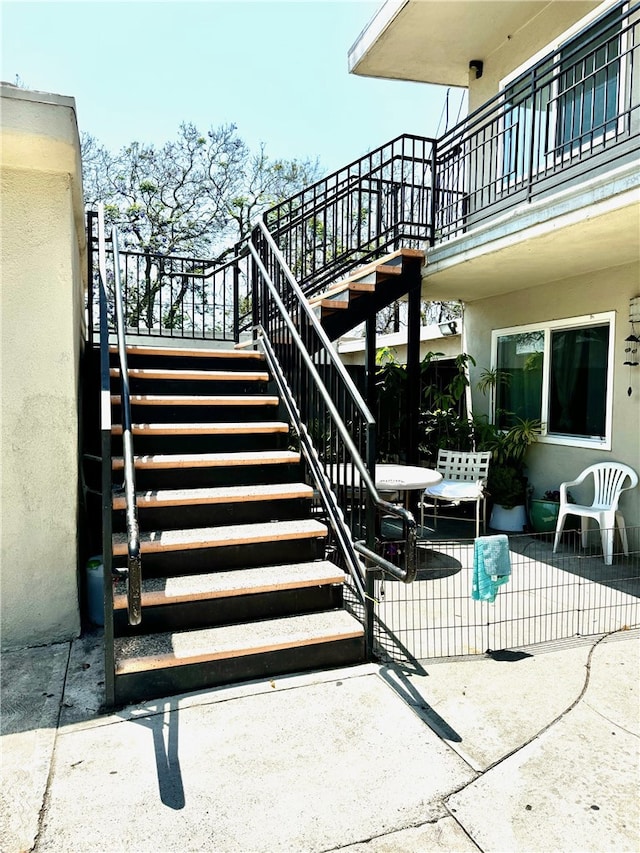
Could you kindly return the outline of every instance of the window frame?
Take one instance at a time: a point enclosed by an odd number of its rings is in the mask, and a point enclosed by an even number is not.
[[[542,390],[540,418],[542,422],[542,431],[539,439],[539,443],[605,450],[611,450],[612,442],[614,371],[615,361],[615,310],[555,320],[550,320],[496,329],[492,330],[491,345],[491,365],[493,370],[497,370],[498,339],[505,336],[537,331],[544,332]],[[551,333],[558,330],[585,328],[591,326],[600,326],[609,325],[607,368],[606,372],[607,380],[605,406],[605,437],[588,437],[549,432],[548,428],[551,368]],[[490,399],[491,422],[495,423],[496,413],[495,409],[496,395],[492,388]]]
[[[514,177],[504,170],[510,158],[506,154],[507,140],[511,140],[513,134],[526,145],[531,140],[525,128],[521,133],[517,121],[508,127],[507,120],[513,114],[520,114],[521,106],[511,110],[507,108],[509,92],[526,80],[531,71],[544,57],[553,54],[552,62],[562,62],[562,52],[581,36],[587,36],[591,27],[616,9],[619,0],[606,0],[601,4],[547,44],[499,81],[498,89],[504,99],[505,111],[500,128],[502,143],[498,149],[498,173],[501,186],[500,193],[509,193],[525,179],[527,173],[525,153],[522,172],[518,172],[517,163]],[[548,104],[550,137],[544,140],[544,146],[541,139],[536,164],[528,164],[532,174],[537,175],[571,160],[578,154],[587,152],[608,139],[613,138],[624,131],[624,119],[618,115],[615,129],[607,129],[607,122],[602,133],[575,146],[569,143],[558,146],[556,136],[559,126],[558,104],[563,94],[560,90],[560,79],[562,71],[558,69],[551,83]],[[617,89],[618,113],[626,91],[627,81],[626,63],[621,58],[626,55],[627,39],[625,32],[619,35],[619,77]],[[620,16],[624,16],[629,3],[619,5]],[[535,102],[530,107],[532,117],[535,113]]]

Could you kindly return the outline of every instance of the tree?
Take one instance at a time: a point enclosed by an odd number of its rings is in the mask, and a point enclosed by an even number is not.
[[[421,325],[432,325],[437,324],[462,317],[462,310],[460,302],[446,302],[421,300]],[[406,328],[408,314],[406,301],[400,301],[390,305],[378,312],[376,319],[376,331],[381,334],[398,332]]]
[[[246,237],[256,219],[264,210],[317,179],[319,172],[318,160],[270,160],[263,145],[254,154],[239,136],[235,124],[223,125],[203,134],[192,123],[182,123],[176,139],[156,148],[153,144],[133,142],[112,155],[92,135],[84,134],[82,138],[83,178],[87,208],[93,208],[103,200],[108,221],[116,223],[127,247],[152,252],[189,254],[195,256],[210,257],[217,252],[225,253],[228,246]]]
[[[91,135],[82,136],[83,181],[87,208],[94,209],[100,201],[104,202],[106,223],[117,225],[123,249],[141,252],[144,267],[134,286],[127,288],[127,320],[132,325],[175,327],[183,322],[182,301],[187,291],[201,288],[196,300],[203,306],[206,299],[202,280],[196,277],[206,269],[203,264],[192,264],[182,277],[170,272],[165,257],[179,255],[208,260],[206,267],[220,263],[233,254],[235,244],[246,237],[262,212],[317,179],[320,170],[317,160],[270,160],[263,144],[255,154],[240,137],[234,124],[222,125],[203,134],[192,123],[182,123],[177,138],[160,146],[134,141],[113,155]],[[162,288],[168,289],[168,281],[172,286],[162,308]]]

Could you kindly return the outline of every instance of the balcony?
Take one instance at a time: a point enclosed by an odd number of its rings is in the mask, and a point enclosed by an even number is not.
[[[640,79],[638,47],[639,8],[617,4],[588,27],[540,59],[434,143],[432,247],[428,253],[426,270],[430,298],[471,300],[530,287],[547,282],[637,260],[640,176],[637,166],[640,128]],[[398,22],[414,7],[439,8],[439,4],[410,4],[397,15]],[[381,48],[393,34],[380,35]],[[352,67],[360,71],[352,54]],[[359,61],[365,64],[366,50]]]

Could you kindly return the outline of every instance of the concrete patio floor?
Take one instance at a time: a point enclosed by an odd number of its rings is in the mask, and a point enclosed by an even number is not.
[[[352,853],[403,853],[426,851],[631,851],[640,850],[640,808],[637,795],[640,778],[640,631],[633,629],[598,639],[538,647],[535,654],[426,663],[418,668],[371,664],[347,669],[278,678],[160,700],[106,714],[100,712],[102,684],[101,637],[97,632],[68,643],[2,654],[2,784],[0,792],[0,849],[5,853],[24,851],[114,851],[348,851]]]

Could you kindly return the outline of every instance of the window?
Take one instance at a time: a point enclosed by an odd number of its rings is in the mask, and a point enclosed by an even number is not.
[[[542,420],[543,426],[543,440],[585,446],[610,446],[611,405],[613,360],[613,313],[603,314],[495,331],[493,335],[493,361],[497,376],[494,414],[496,425],[508,429],[517,418]]]
[[[501,163],[502,190],[518,184],[530,172],[537,174],[564,158],[592,148],[608,136],[621,132],[619,117],[624,86],[621,57],[623,50],[622,21],[623,5],[619,5],[583,31],[545,49],[550,54],[547,59],[502,81],[505,110],[502,130]]]
[[[561,52],[561,71],[558,83],[556,138],[557,153],[564,154],[592,145],[608,133],[615,131],[618,112],[618,93],[620,89],[620,37],[622,8],[618,8],[579,37],[571,41]]]

